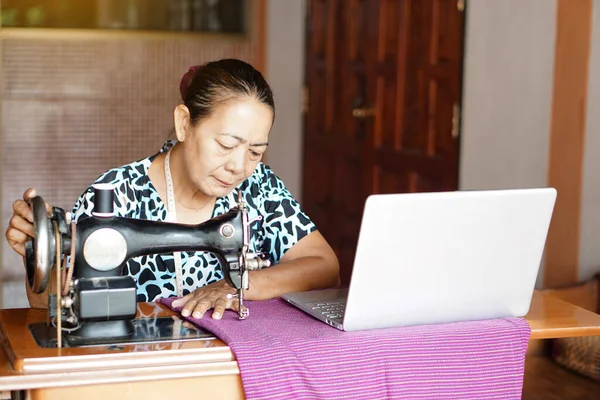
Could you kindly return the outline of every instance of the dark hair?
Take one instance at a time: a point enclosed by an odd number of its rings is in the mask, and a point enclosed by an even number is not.
[[[189,110],[192,124],[203,118],[210,116],[217,105],[230,101],[245,95],[254,97],[271,108],[274,115],[275,109],[272,91],[262,74],[248,63],[237,59],[224,59],[217,61],[209,62],[203,65],[193,67],[181,78],[180,91],[183,102]]]

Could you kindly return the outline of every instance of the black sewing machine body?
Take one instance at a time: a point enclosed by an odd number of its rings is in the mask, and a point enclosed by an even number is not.
[[[56,268],[58,285],[56,293],[49,291],[49,330],[38,326],[31,330],[34,335],[48,335],[52,328],[56,328],[56,339],[60,344],[64,330],[66,344],[106,343],[112,340],[122,342],[124,337],[133,337],[135,330],[132,322],[137,313],[136,281],[131,276],[123,276],[124,264],[133,257],[182,251],[205,251],[213,253],[219,259],[226,283],[237,290],[237,298],[240,304],[239,318],[243,319],[247,315],[243,306],[243,292],[248,289],[248,271],[271,265],[261,255],[249,252],[250,224],[247,208],[240,198],[236,207],[225,213],[198,225],[191,225],[117,217],[113,215],[113,189],[104,185],[95,188],[93,216],[81,219],[77,224],[68,223],[64,210],[55,207],[48,216],[42,197],[35,197],[30,203],[33,209],[35,237],[26,244],[26,258],[28,282],[34,294],[46,291],[52,267]],[[48,342],[47,338],[35,338],[39,342]],[[66,258],[70,258],[71,265],[67,268]]]
[[[176,251],[207,251],[215,254],[226,270],[232,269],[236,272],[243,239],[242,214],[237,208],[199,225],[186,225],[117,217],[90,217],[82,219],[77,225],[76,266],[73,278],[88,278],[106,276],[120,276],[126,262],[133,257],[145,255],[168,253]],[[227,281],[237,288],[241,286],[237,274],[225,274]],[[223,231],[231,232],[226,235]]]

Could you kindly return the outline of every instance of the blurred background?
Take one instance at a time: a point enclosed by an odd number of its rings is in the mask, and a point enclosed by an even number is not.
[[[0,147],[2,155],[0,196],[3,228],[7,227],[13,204],[31,186],[50,203],[69,210],[82,191],[103,171],[156,153],[172,131],[172,110],[179,102],[179,81],[190,66],[227,57],[243,59],[263,72],[274,90],[277,114],[265,160],[283,180],[331,244],[340,259],[343,284],[349,282],[364,200],[373,193],[520,188],[554,186],[559,193],[536,287],[549,290],[584,285],[588,302],[600,306],[600,280],[592,278],[600,272],[600,13],[599,0],[0,0]],[[528,357],[524,394],[527,399],[597,399],[598,383],[556,366],[546,349],[537,360]],[[0,308],[28,308],[22,259],[3,240],[0,249]],[[598,351],[597,338],[582,351]],[[393,249],[377,249],[401,259]]]
[[[12,213],[12,202],[33,186],[50,203],[68,209],[82,191],[103,171],[155,153],[172,129],[172,109],[179,103],[178,82],[190,66],[229,56],[246,60],[264,72],[276,95],[277,117],[266,162],[279,174],[339,254],[344,282],[349,280],[364,198],[371,193],[554,186],[560,192],[537,287],[555,287],[585,280],[600,271],[600,114],[594,112],[600,100],[600,0],[1,0],[0,62],[2,222],[5,228]],[[22,261],[3,240],[0,291],[1,307],[26,307]]]
[[[12,203],[28,187],[35,187],[48,202],[69,210],[75,200],[96,177],[106,169],[125,164],[157,152],[172,130],[172,111],[179,102],[179,80],[190,66],[225,57],[236,57],[257,64],[264,44],[258,33],[264,19],[264,5],[242,0],[205,0],[183,1],[157,0],[87,0],[2,0],[1,68],[2,94],[2,220],[5,227],[12,213]],[[27,307],[23,283],[24,273],[21,259],[3,240],[2,252],[2,307]]]

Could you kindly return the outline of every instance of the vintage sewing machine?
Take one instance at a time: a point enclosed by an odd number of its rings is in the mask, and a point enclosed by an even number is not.
[[[94,189],[93,216],[82,219],[76,224],[71,222],[63,209],[54,207],[49,214],[42,198],[38,196],[30,201],[34,217],[34,238],[26,243],[26,264],[28,284],[34,293],[48,292],[48,322],[29,327],[39,346],[74,346],[94,344],[121,343],[134,336],[135,330],[134,324],[137,308],[135,279],[123,275],[123,267],[128,260],[137,256],[184,251],[205,251],[213,253],[219,260],[226,282],[237,290],[236,298],[239,303],[239,319],[247,318],[247,310],[243,306],[244,292],[249,286],[248,271],[270,266],[269,261],[249,249],[250,227],[258,218],[250,221],[247,207],[240,196],[237,206],[226,213],[198,225],[191,225],[114,217],[114,193],[111,185],[96,185]],[[53,268],[55,272],[56,291],[47,290]]]

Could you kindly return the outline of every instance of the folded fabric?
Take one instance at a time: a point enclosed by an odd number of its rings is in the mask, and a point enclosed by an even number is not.
[[[246,302],[251,315],[245,320],[238,320],[235,312],[227,311],[221,320],[212,320],[210,311],[201,319],[186,317],[189,321],[212,333],[229,345],[237,360],[246,397],[252,399],[521,399],[525,356],[531,329],[524,319],[511,318],[352,332],[339,331],[311,317],[280,299],[264,301]],[[160,300],[169,307],[175,298]]]

